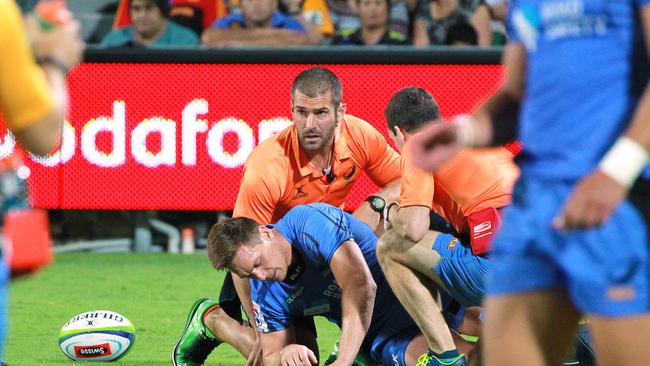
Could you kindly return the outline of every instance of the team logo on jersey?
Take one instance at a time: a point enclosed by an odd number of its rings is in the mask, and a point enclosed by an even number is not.
[[[292,198],[292,200],[294,200],[305,197],[308,195],[307,193],[303,191],[304,184],[296,187],[296,193]]]
[[[354,175],[356,171],[356,167],[354,164],[351,168],[347,169],[347,170],[343,176],[344,180],[347,181],[351,179]]]
[[[450,240],[447,246],[447,249],[451,251],[451,250],[455,250],[454,249],[457,244],[459,240],[456,238],[452,238],[454,239]]]
[[[269,331],[268,324],[266,321],[264,316],[261,311],[260,307],[255,301],[251,301],[253,306],[253,311],[255,319],[257,329],[261,332],[267,332]]]

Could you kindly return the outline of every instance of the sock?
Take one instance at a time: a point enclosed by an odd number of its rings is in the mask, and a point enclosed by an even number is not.
[[[219,340],[218,339],[205,323],[205,320],[208,315],[212,312],[220,308],[220,306],[218,305],[213,305],[213,306],[207,309],[204,313],[202,317],[202,322],[204,326],[206,333],[209,337],[215,339]]]
[[[459,351],[458,353],[457,349],[453,349],[453,350],[446,351],[440,354],[438,354],[430,350],[429,349],[429,354],[433,356],[443,363],[451,363],[457,360],[460,356]]]

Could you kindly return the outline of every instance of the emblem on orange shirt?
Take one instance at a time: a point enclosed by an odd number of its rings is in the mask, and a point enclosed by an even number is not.
[[[292,198],[292,200],[294,200],[307,196],[307,192],[306,194],[302,189],[304,186],[305,185],[301,185],[296,187],[297,192],[296,193]]]
[[[348,181],[349,180],[353,177],[355,172],[356,172],[356,167],[354,164],[351,168],[347,169],[344,175],[343,176],[344,180]]]

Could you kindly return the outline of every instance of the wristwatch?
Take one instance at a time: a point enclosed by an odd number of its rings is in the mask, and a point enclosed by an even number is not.
[[[385,199],[380,196],[375,195],[371,195],[367,197],[366,201],[369,202],[371,209],[381,215],[383,215],[383,211],[386,205]]]

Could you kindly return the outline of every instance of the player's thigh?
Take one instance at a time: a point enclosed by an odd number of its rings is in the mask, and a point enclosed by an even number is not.
[[[564,291],[557,289],[550,289],[540,291],[516,293],[507,295],[491,296],[486,299],[485,306],[485,323],[483,336],[486,365],[497,365],[501,366],[525,364],[533,366],[538,365],[550,365],[559,364],[566,355],[574,339],[576,329],[580,316],[573,306],[569,298]]]
[[[589,324],[591,330],[599,366],[605,366],[615,365],[618,366],[631,366],[644,365],[650,363],[650,348],[647,343],[650,338],[650,313],[644,315],[616,318],[612,318],[597,316],[588,316]]]
[[[420,241],[415,242],[403,237],[394,230],[389,230],[380,239],[377,246],[377,254],[380,260],[390,259],[406,266],[431,278],[433,274],[433,268],[440,260],[439,254],[432,249],[432,245],[439,233],[432,231],[427,232]]]

